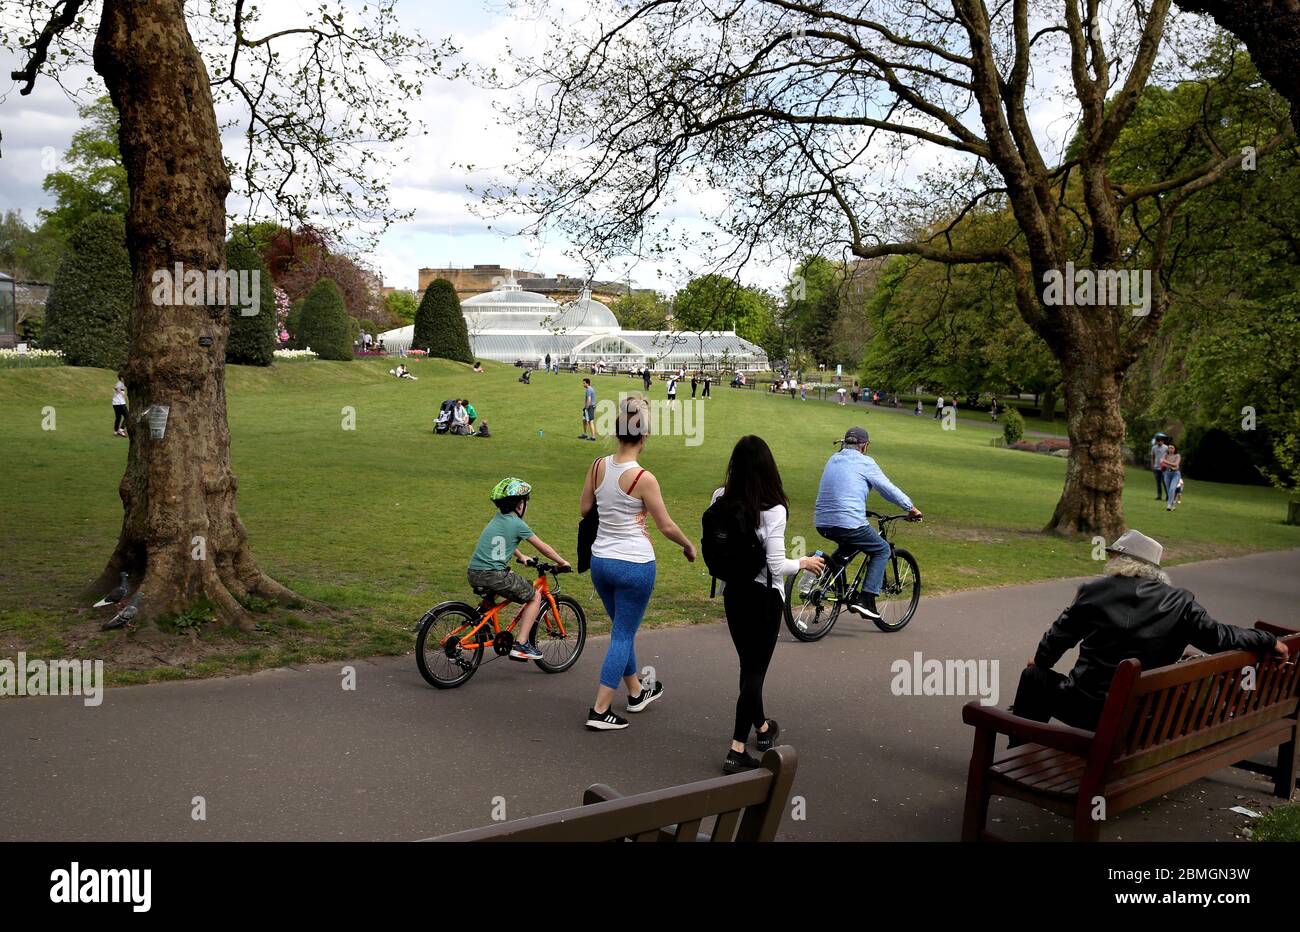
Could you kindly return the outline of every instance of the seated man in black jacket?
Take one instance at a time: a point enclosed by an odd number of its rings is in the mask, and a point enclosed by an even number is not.
[[[1129,529],[1106,550],[1111,554],[1104,576],[1081,585],[1073,603],[1066,608],[1043,636],[1035,655],[1021,676],[1012,710],[1021,717],[1046,722],[1053,718],[1080,729],[1095,730],[1116,667],[1126,658],[1138,659],[1144,671],[1177,662],[1189,644],[1208,654],[1240,649],[1251,650],[1261,657],[1271,652],[1285,660],[1288,648],[1270,633],[1216,622],[1187,590],[1173,587],[1160,567],[1163,545],[1137,531]],[[1067,676],[1051,668],[1076,643],[1080,648],[1078,661]]]

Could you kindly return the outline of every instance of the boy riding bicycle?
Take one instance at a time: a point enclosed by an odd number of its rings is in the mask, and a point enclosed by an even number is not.
[[[525,606],[519,615],[519,630],[509,656],[515,660],[523,661],[544,659],[542,653],[528,641],[540,607],[540,594],[529,581],[508,568],[511,556],[524,565],[530,560],[517,548],[524,540],[562,569],[569,567],[568,563],[534,533],[523,520],[531,493],[531,485],[518,478],[506,477],[492,489],[491,498],[499,513],[488,522],[478,540],[468,566],[467,577],[471,585]]]
[[[819,535],[839,544],[828,564],[828,572],[833,574],[852,559],[857,552],[865,553],[868,563],[862,592],[853,594],[848,610],[873,622],[882,619],[875,601],[883,582],[889,545],[867,521],[866,500],[873,488],[888,501],[908,511],[911,520],[919,520],[923,515],[902,491],[892,484],[874,460],[865,454],[870,442],[866,429],[851,427],[845,434],[839,451],[831,456],[824,469],[816,502],[814,523]]]

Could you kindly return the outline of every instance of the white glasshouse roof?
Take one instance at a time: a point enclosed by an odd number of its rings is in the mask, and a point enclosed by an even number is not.
[[[498,289],[466,299],[461,304],[475,357],[506,362],[540,362],[548,355],[562,363],[590,364],[599,361],[613,365],[670,367],[726,364],[732,367],[759,368],[767,366],[764,350],[731,332],[622,331],[612,310],[585,291],[578,299],[562,306],[543,295],[519,289],[512,279]],[[380,334],[387,350],[410,350],[414,327],[406,326]]]

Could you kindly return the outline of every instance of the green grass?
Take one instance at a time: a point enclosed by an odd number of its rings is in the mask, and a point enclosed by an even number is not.
[[[1251,838],[1255,841],[1282,842],[1300,842],[1300,804],[1277,807],[1251,824]]]
[[[198,675],[410,650],[412,626],[426,608],[443,599],[468,596],[463,570],[478,532],[492,513],[487,492],[502,475],[522,475],[536,488],[527,520],[540,535],[572,559],[581,479],[593,457],[613,445],[578,442],[581,376],[535,374],[530,387],[517,384],[518,369],[490,365],[484,375],[442,360],[410,362],[419,382],[400,382],[387,375],[391,360],[230,368],[227,379],[234,469],[239,479],[239,509],[263,567],[278,579],[333,609],[322,617],[252,606],[259,625],[253,633],[213,632],[197,611],[170,623],[162,648],[130,634],[103,632],[73,596],[102,569],[121,523],[117,491],[128,443],[111,435],[111,372],[69,367],[0,371],[0,458],[9,468],[5,521],[0,529],[0,655],[25,650],[113,657],[124,679]],[[935,420],[723,387],[706,403],[702,445],[688,447],[681,437],[652,437],[642,461],[659,476],[671,514],[692,537],[736,439],[747,432],[765,436],[776,454],[792,504],[790,536],[805,535],[809,552],[822,544],[810,524],[817,483],[832,440],[855,422],[870,429],[876,460],[927,514],[926,524],[903,526],[898,541],[918,556],[927,593],[1093,573],[1090,543],[1041,535],[1061,489],[1065,460],[990,447],[992,432],[963,426],[944,432]],[[1124,499],[1129,524],[1162,539],[1170,562],[1300,546],[1300,528],[1283,525],[1287,496],[1271,489],[1187,481],[1185,506],[1171,515],[1152,499],[1150,473],[1134,467]],[[660,568],[648,625],[693,623],[718,617],[702,562],[688,565],[673,546],[654,533]],[[493,430],[490,439],[436,436],[429,430],[441,399],[468,396]],[[598,632],[606,620],[586,577],[565,577],[561,584],[584,602]],[[640,387],[631,378],[596,377],[599,398]],[[341,430],[345,405],[356,410],[356,430]],[[42,430],[44,408],[55,408],[57,430]],[[650,395],[664,398],[664,384],[656,381]]]

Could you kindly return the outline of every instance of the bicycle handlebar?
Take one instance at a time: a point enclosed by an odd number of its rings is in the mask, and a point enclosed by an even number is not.
[[[524,563],[525,566],[533,568],[537,570],[539,575],[547,573],[557,574],[571,572],[572,565],[561,567],[555,564],[548,563],[532,558],[528,558]]]
[[[868,510],[866,513],[868,518],[874,518],[882,522],[886,522],[900,520],[905,520],[911,522],[921,521],[923,519],[919,516],[914,516],[909,513],[905,513],[890,515],[886,515]]]

